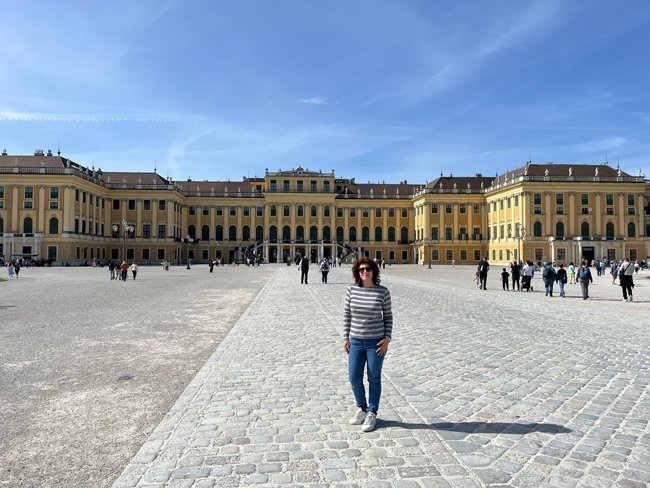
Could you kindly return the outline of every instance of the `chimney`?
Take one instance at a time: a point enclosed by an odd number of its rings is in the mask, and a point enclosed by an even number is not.
[[[36,149],[34,153],[34,156],[44,156],[44,151],[41,149]]]
[[[51,149],[48,149],[47,154],[47,156],[52,156],[52,152]]]
[[[3,149],[2,156],[7,156],[8,154],[7,155],[7,150],[5,149]]]

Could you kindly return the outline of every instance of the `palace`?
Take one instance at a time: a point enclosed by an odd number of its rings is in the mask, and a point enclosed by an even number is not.
[[[285,262],[303,254],[315,259],[329,255],[349,259],[361,254],[393,263],[473,264],[484,256],[497,265],[515,260],[551,260],[564,263],[581,259],[647,259],[650,255],[650,183],[640,171],[636,177],[608,164],[527,164],[497,176],[442,176],[425,183],[364,183],[336,177],[335,172],[309,171],[300,167],[285,171],[265,171],[264,177],[244,178],[239,181],[173,181],[154,172],[105,172],[84,166],[53,152],[38,150],[32,155],[0,154],[0,254],[8,258],[31,256],[72,264],[123,259],[140,261],[203,262],[219,257],[229,262],[257,256],[268,262]]]

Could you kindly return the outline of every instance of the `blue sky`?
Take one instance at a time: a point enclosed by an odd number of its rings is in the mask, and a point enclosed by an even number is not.
[[[152,171],[178,179],[234,180],[300,165],[311,170],[335,171],[338,177],[357,177],[357,181],[422,182],[452,172],[458,175],[493,174],[515,168],[527,160],[574,164],[608,162],[634,174],[640,169],[650,177],[650,3],[646,1],[515,1],[253,0],[34,1],[0,0],[2,32],[0,46],[0,147],[12,154],[31,154],[36,149],[56,149],[77,162],[109,171]]]

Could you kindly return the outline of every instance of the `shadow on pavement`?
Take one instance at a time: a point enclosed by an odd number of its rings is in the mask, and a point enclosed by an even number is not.
[[[429,424],[421,423],[410,423],[379,419],[378,422],[378,427],[395,427],[416,430],[425,429],[450,431],[468,433],[475,433],[528,434],[534,432],[539,432],[551,434],[570,433],[571,430],[560,425],[548,423],[505,423],[463,422],[457,423],[445,422]]]

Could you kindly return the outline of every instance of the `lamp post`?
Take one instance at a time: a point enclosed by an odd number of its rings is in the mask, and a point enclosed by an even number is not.
[[[126,239],[134,230],[134,226],[130,224],[125,220],[123,219],[121,223],[122,234],[119,236],[120,225],[114,224],[112,227],[114,234],[118,234],[118,236],[122,238],[122,255],[123,261],[126,261],[125,246]]]
[[[517,251],[518,249],[518,261],[522,263],[521,254],[521,240],[525,237],[526,233],[526,231],[521,225],[518,221],[516,224],[515,222],[515,237],[517,238],[518,246]]]
[[[187,251],[186,249],[187,259],[187,264],[186,269],[191,269],[190,263],[189,250],[189,246],[194,240],[193,238],[188,235],[186,237]]]

